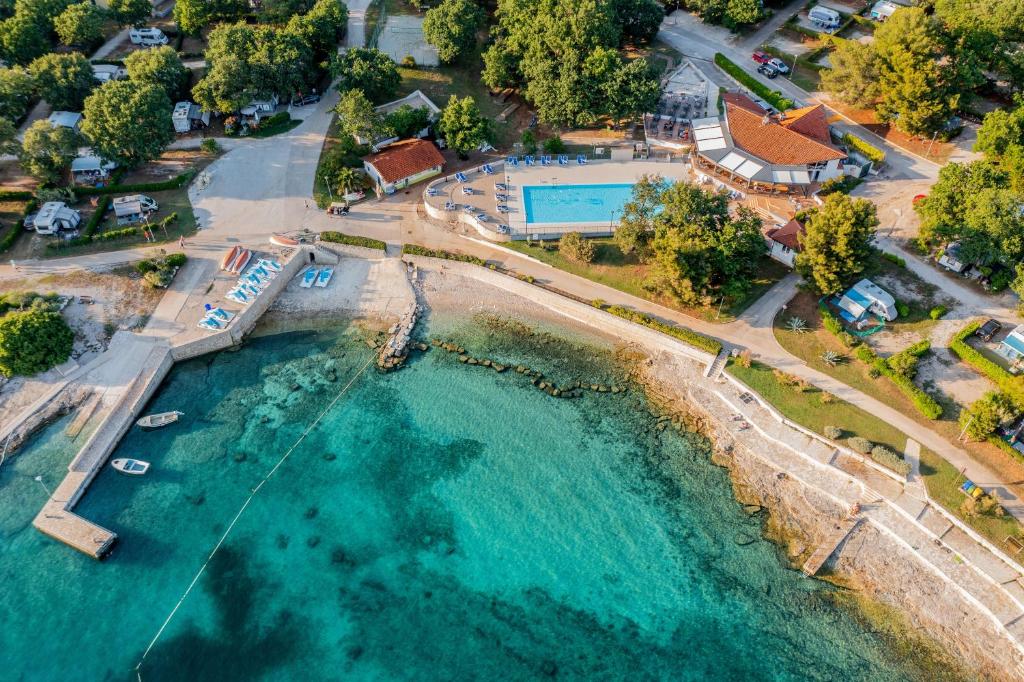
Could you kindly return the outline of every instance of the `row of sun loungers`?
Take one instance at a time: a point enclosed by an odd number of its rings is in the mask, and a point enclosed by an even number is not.
[[[267,259],[259,259],[253,267],[243,276],[239,279],[235,287],[226,294],[227,298],[243,305],[247,305],[260,295],[281,270],[281,265],[275,261]]]

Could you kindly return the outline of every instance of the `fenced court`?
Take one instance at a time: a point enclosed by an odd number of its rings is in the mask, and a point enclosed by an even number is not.
[[[400,63],[407,56],[412,56],[418,66],[439,66],[439,58],[436,49],[425,41],[422,30],[423,18],[418,16],[410,15],[392,15],[385,17],[381,16],[381,24],[376,41],[378,49],[389,55],[395,62]]]

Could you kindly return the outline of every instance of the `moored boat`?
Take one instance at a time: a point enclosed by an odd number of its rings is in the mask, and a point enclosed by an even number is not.
[[[169,411],[171,412],[158,413],[145,416],[137,420],[136,424],[143,429],[156,429],[170,424],[176,422],[183,413],[178,411]]]
[[[120,458],[112,460],[111,465],[115,470],[128,475],[142,475],[146,473],[150,467],[150,463],[144,461],[128,458]]]
[[[277,234],[270,236],[270,243],[279,246],[298,246],[299,241],[286,235]]]

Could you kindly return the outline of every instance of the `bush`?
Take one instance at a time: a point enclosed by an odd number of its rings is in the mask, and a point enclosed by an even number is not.
[[[200,150],[205,153],[210,154],[215,154],[221,152],[221,147],[215,138],[204,138],[200,144]]]
[[[415,58],[411,55],[405,55],[401,61],[401,66],[407,68],[415,68],[417,65]]]
[[[848,133],[844,133],[841,140],[844,144],[876,164],[882,164],[885,160],[885,152],[875,147],[864,140]]]
[[[910,315],[910,308],[908,304],[902,301],[896,301],[895,306],[899,316],[905,318]]]
[[[943,305],[939,305],[929,310],[929,317],[933,320],[937,320],[943,317],[948,311],[947,307]]]
[[[536,137],[531,130],[528,129],[523,131],[520,140],[525,154],[533,154],[537,149],[537,142]]]
[[[337,231],[326,231],[320,234],[320,241],[361,247],[379,250],[386,250],[386,243],[380,240],[364,237],[348,235]]]
[[[882,252],[881,255],[882,258],[902,268],[906,268],[906,261],[902,258],[894,254],[887,252]]]
[[[478,257],[470,255],[454,253],[443,250],[434,250],[419,245],[411,244],[404,244],[402,251],[403,254],[445,259],[460,262],[465,262],[486,267],[486,261]]]
[[[180,267],[184,265],[187,260],[186,254],[182,253],[175,253],[167,256],[165,259],[166,264],[171,267]]]
[[[0,190],[0,201],[6,202],[11,201],[27,201],[33,198],[33,193],[30,191],[4,190]]]
[[[904,476],[910,472],[910,465],[898,454],[889,448],[883,445],[876,445],[870,449],[870,457],[876,462]]]
[[[110,196],[103,196],[98,203],[94,212],[90,217],[83,232],[84,236],[90,237],[95,233],[103,219],[106,212],[111,202]]]
[[[569,232],[563,234],[559,242],[559,253],[568,259],[580,263],[591,263],[594,259],[596,255],[596,248],[592,242],[583,237],[582,233],[576,232]]]
[[[870,453],[874,445],[871,441],[866,438],[859,436],[850,437],[847,442],[850,447],[857,452],[865,455]]]
[[[698,349],[716,355],[722,350],[722,344],[714,339],[685,328],[677,327],[661,322],[643,313],[625,308],[621,306],[613,305],[606,307],[605,311],[622,318],[671,336]]]
[[[36,302],[28,310],[6,313],[0,320],[0,374],[8,378],[18,375],[34,375],[66,361],[70,355],[73,346],[74,334],[60,313],[53,310],[46,303]]]
[[[828,438],[836,441],[842,438],[844,431],[840,428],[836,426],[832,425],[828,425],[824,427],[824,435]]]
[[[780,112],[785,111],[793,107],[793,101],[783,97],[780,92],[772,90],[753,77],[721,53],[716,53],[714,57],[715,64],[745,87],[765,100]]]
[[[137,262],[134,267],[136,271],[140,274],[144,275],[157,269],[157,266],[152,259],[148,259]]]
[[[555,135],[549,138],[544,141],[542,146],[544,151],[548,154],[563,154],[566,150],[566,146],[560,136]]]

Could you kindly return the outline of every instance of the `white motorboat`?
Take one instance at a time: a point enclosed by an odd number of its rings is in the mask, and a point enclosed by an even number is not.
[[[128,458],[119,458],[112,460],[111,465],[115,470],[128,475],[134,475],[138,476],[146,473],[150,467],[150,463],[139,460]]]
[[[170,424],[176,422],[183,413],[178,411],[169,411],[171,412],[158,413],[145,416],[137,420],[136,424],[143,429],[156,429]]]

